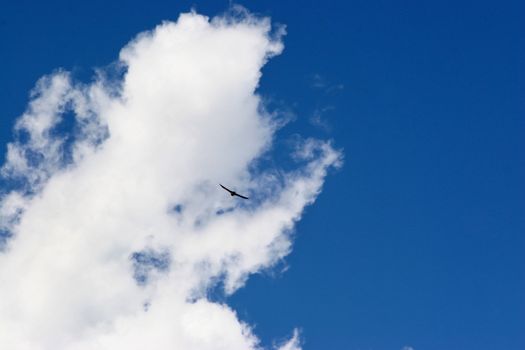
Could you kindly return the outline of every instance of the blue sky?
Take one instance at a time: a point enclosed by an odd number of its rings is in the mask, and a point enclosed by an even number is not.
[[[450,1],[428,4],[417,2],[326,1],[322,2],[256,1],[241,3],[251,11],[288,26],[284,52],[265,65],[259,92],[275,105],[293,112],[295,119],[277,133],[282,143],[298,134],[334,140],[335,147],[344,149],[345,163],[341,169],[332,171],[316,204],[308,208],[297,226],[293,251],[286,259],[287,272],[254,275],[245,287],[226,300],[242,318],[252,324],[265,345],[289,334],[291,328],[300,327],[305,349],[401,349],[406,345],[418,349],[523,349],[525,345],[525,255],[525,183],[525,99],[525,39],[522,28],[525,5],[519,1],[488,2]],[[135,35],[192,8],[210,17],[226,10],[228,2],[112,2],[95,1],[79,4],[22,1],[0,7],[1,128],[0,139],[3,149],[12,138],[12,124],[26,107],[29,92],[40,77],[62,66],[80,80],[89,81],[93,69],[113,62],[119,50]],[[311,120],[318,114],[322,125]]]

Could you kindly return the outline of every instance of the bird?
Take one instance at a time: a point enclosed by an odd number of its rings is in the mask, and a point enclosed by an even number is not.
[[[222,187],[225,190],[229,192],[232,197],[235,196],[237,196],[244,199],[249,199],[248,197],[241,195],[227,188],[221,184],[219,184],[221,188]]]

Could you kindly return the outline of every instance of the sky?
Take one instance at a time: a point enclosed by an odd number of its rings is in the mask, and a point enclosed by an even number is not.
[[[6,248],[0,257],[0,347],[18,349],[125,349],[154,340],[159,348],[212,349],[377,349],[523,349],[525,345],[525,183],[525,92],[523,18],[523,2],[443,1],[438,3],[365,1],[254,1],[241,3],[247,10],[228,12],[228,1],[126,2],[95,0],[85,4],[20,2],[0,5],[0,138],[3,169],[1,224]],[[250,202],[233,201],[215,185],[220,181],[247,192]]]

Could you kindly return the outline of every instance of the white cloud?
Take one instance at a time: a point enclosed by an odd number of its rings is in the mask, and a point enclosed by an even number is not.
[[[275,348],[279,350],[301,350],[299,335],[299,330],[295,329],[291,338],[285,342],[281,345],[276,346]]]
[[[319,74],[316,73],[311,76],[310,81],[310,86],[313,88],[322,90],[326,93],[331,93],[340,91],[344,89],[344,85],[340,83],[335,83],[335,84],[329,81],[323,75]]]
[[[3,195],[0,202],[1,229],[14,233],[0,256],[0,348],[22,350],[147,349],[154,343],[156,349],[259,349],[258,339],[228,306],[207,300],[207,290],[223,279],[226,293],[232,293],[244,284],[250,274],[272,266],[291,252],[290,234],[305,206],[312,203],[320,191],[328,168],[339,165],[341,156],[329,143],[306,139],[294,154],[302,166],[278,178],[270,172],[253,172],[253,163],[270,148],[278,123],[260,107],[261,99],[255,92],[266,60],[282,51],[281,33],[271,31],[270,21],[245,14],[210,19],[195,13],[182,14],[176,23],[167,22],[139,36],[120,51],[120,60],[127,70],[119,84],[100,78],[91,85],[76,84],[66,72],[58,72],[39,81],[27,111],[16,124],[20,139],[10,144],[2,174],[19,183],[15,190]],[[74,142],[67,142],[65,135],[55,133],[57,127],[70,113],[75,117]],[[251,196],[250,202],[232,199],[216,185],[221,182]],[[281,350],[300,349],[297,331]]]
[[[325,114],[335,110],[335,107],[331,106],[325,106],[320,108],[316,108],[310,118],[310,122],[311,124],[320,128],[326,131],[331,131],[331,127],[329,123],[325,120]]]

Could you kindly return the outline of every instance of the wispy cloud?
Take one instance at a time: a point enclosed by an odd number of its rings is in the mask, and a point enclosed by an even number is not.
[[[323,106],[325,107],[316,108],[310,118],[310,122],[311,124],[324,130],[325,131],[331,131],[331,126],[327,120],[325,115],[331,111],[335,110],[335,106]]]
[[[322,95],[317,97],[321,100],[333,95],[337,92],[339,92],[344,89],[344,84],[330,82],[326,77],[318,73],[315,73],[310,78],[310,87],[323,93]],[[313,111],[309,119],[309,123],[327,132],[330,132],[332,128],[326,117],[326,114],[332,112],[336,109],[332,104],[324,102],[317,102],[317,107]]]
[[[283,343],[284,344],[277,345],[276,344],[275,349],[284,350],[299,350],[301,349],[299,335],[299,330],[295,329],[291,338]]]
[[[279,123],[261,107],[261,98],[255,93],[264,63],[283,49],[280,30],[272,30],[269,19],[254,17],[245,12],[210,19],[195,13],[182,14],[176,22],[165,22],[151,31],[140,34],[120,51],[120,64],[126,69],[122,80],[114,81],[100,77],[89,86],[75,82],[67,72],[60,71],[39,80],[26,113],[16,122],[16,140],[9,145],[2,175],[12,181],[12,188],[0,198],[0,230],[13,233],[0,254],[0,348],[25,350],[88,349],[154,349],[259,349],[259,342],[249,325],[242,322],[230,307],[206,299],[206,292],[222,280],[226,293],[232,293],[243,285],[250,274],[272,266],[292,251],[290,233],[306,206],[315,201],[329,168],[340,164],[342,155],[327,142],[306,139],[295,152],[297,168],[278,179],[252,170],[251,164],[269,150]],[[236,202],[217,187],[219,181],[256,198],[248,203]],[[75,119],[70,137],[56,131],[67,117]],[[279,349],[286,350],[300,349],[298,332]]]
[[[330,93],[342,90],[344,89],[344,85],[341,83],[335,83],[331,82],[324,76],[318,73],[311,75],[310,82],[310,86],[313,88],[322,90],[326,93]]]

